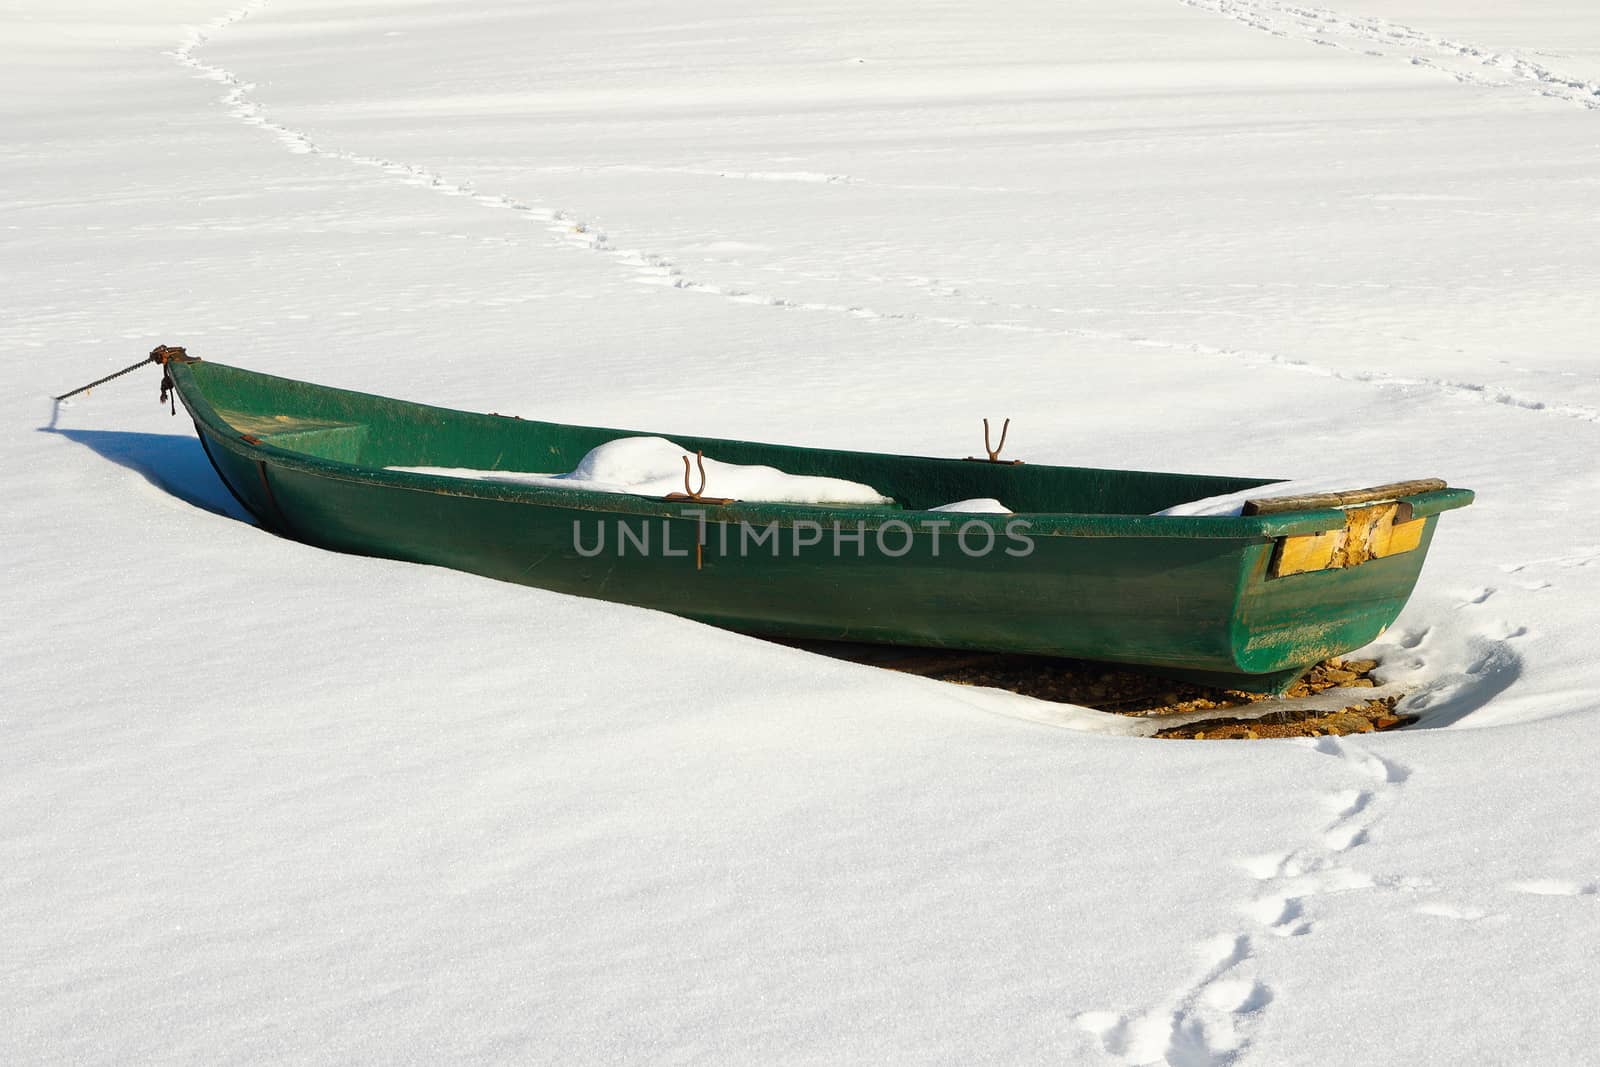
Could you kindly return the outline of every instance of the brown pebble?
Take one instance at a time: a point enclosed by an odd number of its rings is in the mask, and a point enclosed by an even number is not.
[[[1324,677],[1328,680],[1335,683],[1347,683],[1352,681],[1357,677],[1356,672],[1350,670],[1340,669],[1334,669],[1324,672]]]
[[[1373,688],[1377,685],[1374,680],[1370,678],[1356,678],[1346,684],[1350,687],[1359,688]]]

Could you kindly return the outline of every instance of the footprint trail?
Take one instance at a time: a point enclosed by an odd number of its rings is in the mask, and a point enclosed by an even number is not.
[[[1427,886],[1411,879],[1381,881],[1349,865],[1350,854],[1368,842],[1376,825],[1394,809],[1412,772],[1406,765],[1331,736],[1316,743],[1315,751],[1343,761],[1359,784],[1327,794],[1323,801],[1332,815],[1306,844],[1286,852],[1244,858],[1237,865],[1259,883],[1257,893],[1239,908],[1248,926],[1212,937],[1197,948],[1204,965],[1193,982],[1149,1008],[1125,1013],[1102,1011],[1082,1013],[1075,1020],[1080,1029],[1093,1036],[1106,1056],[1128,1065],[1166,1064],[1172,1067],[1225,1067],[1243,1057],[1275,998],[1273,987],[1258,974],[1258,938],[1300,938],[1314,933],[1314,899],[1324,895],[1378,888],[1413,891]]]
[[[1346,14],[1322,7],[1271,0],[1178,0],[1184,5],[1222,15],[1256,30],[1281,38],[1339,49],[1374,58],[1403,61],[1413,67],[1443,74],[1462,84],[1492,89],[1518,89],[1590,110],[1600,110],[1600,83],[1558,72],[1515,52],[1459,41],[1378,17]]]

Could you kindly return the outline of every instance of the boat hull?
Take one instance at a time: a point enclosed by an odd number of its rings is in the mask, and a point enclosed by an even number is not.
[[[324,418],[321,425],[269,435],[233,410],[215,407],[198,382],[199,366],[174,368],[180,394],[219,476],[262,525],[288,537],[333,550],[443,566],[530,586],[660,610],[745,632],[782,637],[1005,651],[1135,664],[1255,690],[1282,688],[1313,663],[1368,643],[1394,620],[1414,589],[1441,510],[1456,500],[1418,501],[1415,548],[1350,567],[1273,576],[1274,551],[1285,536],[1340,519],[1153,520],[1143,516],[998,516],[714,504],[575,493],[542,493],[508,485],[399,474],[359,462],[372,421]],[[294,426],[308,425],[303,401],[268,399],[265,406],[300,407]]]

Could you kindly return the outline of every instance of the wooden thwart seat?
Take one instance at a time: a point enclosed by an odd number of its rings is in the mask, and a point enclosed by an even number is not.
[[[1346,508],[1354,505],[1377,503],[1447,489],[1447,483],[1442,479],[1428,478],[1382,485],[1363,489],[1252,499],[1246,501],[1241,512],[1246,516],[1334,508]]]
[[[248,413],[217,408],[217,414],[250,443],[265,442],[276,446],[336,460],[354,461],[359,455],[370,429],[368,423],[278,414]]]
[[[241,433],[261,437],[300,433],[308,431],[353,427],[361,424],[345,421],[275,414],[251,413],[217,409],[217,413],[222,419]]]

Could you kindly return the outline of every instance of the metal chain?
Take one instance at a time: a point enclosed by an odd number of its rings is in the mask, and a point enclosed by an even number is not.
[[[54,398],[57,403],[128,374],[150,363],[154,363],[163,366],[163,375],[159,400],[170,403],[172,412],[175,416],[175,385],[167,366],[173,362],[193,363],[199,361],[197,357],[188,357],[183,347],[158,345],[146,358],[130,366]]]
[[[135,364],[54,398],[55,400],[60,401],[90,390],[98,386],[128,374],[152,362],[156,362],[155,357],[146,357]]]

